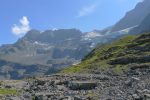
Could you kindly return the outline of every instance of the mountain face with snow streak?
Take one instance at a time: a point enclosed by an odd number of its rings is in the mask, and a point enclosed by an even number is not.
[[[75,63],[76,62],[80,62],[81,59],[85,56],[98,44],[103,44],[111,41],[117,38],[118,34],[117,33],[113,34],[107,34],[110,30],[110,28],[106,28],[108,29],[100,30],[95,30],[91,32],[84,33],[79,30],[75,29],[65,29],[51,30],[47,30],[43,32],[41,32],[37,30],[33,30],[29,31],[26,35],[17,41],[16,43],[8,45],[4,45],[0,47],[0,70],[4,70],[0,72],[1,77],[0,78],[17,79],[23,78],[28,76],[41,75],[49,74],[54,73],[60,70],[61,69],[71,65]]]
[[[61,29],[59,30],[49,30],[42,32],[41,32],[37,30],[32,30],[27,33],[23,38],[19,39],[16,43],[8,45],[4,45],[0,47],[0,69],[2,70],[5,66],[5,70],[1,71],[0,71],[1,78],[6,78],[17,79],[22,78],[28,76],[48,74],[53,73],[64,67],[74,64],[74,62],[77,62],[81,60],[92,48],[90,47],[91,43],[90,41],[81,41],[83,33],[80,31],[76,29]]]
[[[116,23],[111,31],[113,32],[118,31],[131,27],[138,25],[139,25],[150,12],[150,0],[143,0],[143,2],[138,3],[134,9],[126,13],[126,14],[120,21]]]

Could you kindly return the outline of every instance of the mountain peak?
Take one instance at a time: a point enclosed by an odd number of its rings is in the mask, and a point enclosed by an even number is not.
[[[38,37],[41,33],[40,31],[33,29],[28,32],[26,34],[23,38],[23,39],[32,40],[33,40]]]
[[[146,15],[147,16],[149,14],[150,6],[150,0],[144,0],[143,2],[139,2],[134,9],[126,13],[126,15],[117,23],[115,23],[117,24],[113,27],[112,32],[119,31],[123,29],[124,29],[138,25],[142,22]]]

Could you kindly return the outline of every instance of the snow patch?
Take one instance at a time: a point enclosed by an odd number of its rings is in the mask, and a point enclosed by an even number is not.
[[[95,32],[90,32],[88,33],[81,38],[84,40],[90,40],[97,37],[101,37],[104,36],[99,33]]]

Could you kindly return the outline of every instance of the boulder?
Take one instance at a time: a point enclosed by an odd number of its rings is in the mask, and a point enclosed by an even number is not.
[[[143,100],[141,97],[136,94],[131,95],[133,96],[133,100]]]
[[[150,100],[150,94],[145,94],[144,96],[144,100]]]
[[[96,82],[86,81],[73,81],[69,83],[68,86],[71,90],[87,90],[96,89],[94,88],[98,85],[97,84]]]
[[[68,96],[64,97],[63,97],[60,99],[58,100],[74,100],[72,97]]]

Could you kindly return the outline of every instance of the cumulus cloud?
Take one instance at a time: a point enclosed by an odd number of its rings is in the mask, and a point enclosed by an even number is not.
[[[97,4],[91,4],[93,5],[86,6],[81,9],[78,13],[78,16],[76,17],[81,17],[86,16],[92,13],[96,10]]]
[[[30,24],[29,26],[30,23],[27,17],[25,16],[23,16],[20,20],[19,22],[21,23],[18,25],[14,24],[12,28],[12,33],[17,36],[22,36],[30,30]]]

